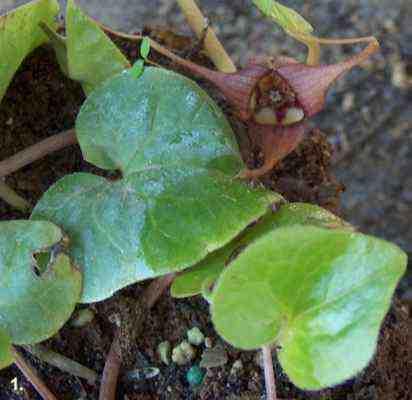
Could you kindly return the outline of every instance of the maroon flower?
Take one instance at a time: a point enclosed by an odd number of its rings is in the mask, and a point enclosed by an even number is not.
[[[270,59],[253,59],[248,66],[238,72],[230,74],[211,70],[188,61],[179,59],[179,63],[201,78],[207,79],[218,88],[234,108],[240,119],[248,124],[250,137],[261,146],[265,158],[263,166],[254,170],[246,170],[241,173],[240,177],[255,179],[270,171],[276,164],[296,148],[305,136],[306,128],[306,121],[324,109],[326,95],[329,88],[339,77],[368,58],[379,49],[379,43],[373,38],[359,38],[361,39],[337,40],[330,41],[319,39],[319,43],[354,43],[364,41],[370,41],[369,45],[360,53],[340,63],[329,65],[321,65],[313,66],[300,63],[293,59],[285,57]]]

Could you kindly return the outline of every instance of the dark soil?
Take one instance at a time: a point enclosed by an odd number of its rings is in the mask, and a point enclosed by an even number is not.
[[[165,295],[149,313],[131,316],[130,311],[138,302],[145,284],[139,284],[125,289],[108,301],[92,306],[97,315],[92,323],[82,328],[74,328],[68,324],[48,344],[55,350],[101,373],[114,334],[113,315],[129,315],[127,322],[132,337],[139,333],[134,341],[129,342],[130,349],[128,364],[124,367],[119,387],[119,399],[139,400],[160,399],[223,399],[241,395],[259,399],[263,390],[263,374],[255,352],[240,352],[222,343],[213,329],[209,316],[207,303],[203,299],[175,300]],[[7,157],[46,137],[72,127],[77,113],[84,98],[80,86],[68,80],[61,74],[52,52],[46,48],[40,48],[21,67],[0,107],[0,160]],[[299,392],[288,380],[276,362],[279,397],[306,399],[406,400],[411,399],[412,368],[412,341],[411,318],[407,309],[399,303],[395,303],[384,324],[376,356],[370,366],[356,378],[339,387],[319,393]],[[314,130],[297,150],[281,163],[264,182],[266,186],[281,192],[288,200],[313,202],[338,212],[340,195],[343,188],[330,173],[332,149],[320,131]],[[225,366],[209,370],[202,386],[197,390],[191,389],[184,378],[188,367],[164,366],[156,354],[157,345],[164,339],[176,344],[185,338],[186,331],[196,325],[216,344],[221,343],[227,352],[229,361]],[[83,160],[78,146],[74,146],[43,159],[8,177],[6,182],[34,204],[46,189],[63,176],[74,171],[97,171]],[[98,389],[35,360],[31,359],[49,387],[62,399],[97,399]],[[0,372],[0,399],[38,399],[37,395],[15,367]],[[243,125],[235,119],[221,97],[200,81],[227,113],[239,138],[246,162],[253,164],[259,155],[248,147],[248,140]],[[197,55],[190,41],[155,32],[183,54],[203,63],[208,62]],[[154,366],[160,368],[160,375],[149,380],[131,381],[124,378],[128,369]],[[3,220],[26,217],[0,202],[0,215]],[[137,56],[136,45],[121,42],[121,46],[131,59]],[[240,359],[243,363],[243,369],[237,377],[230,373],[233,363]],[[10,382],[16,375],[20,389],[16,392]]]

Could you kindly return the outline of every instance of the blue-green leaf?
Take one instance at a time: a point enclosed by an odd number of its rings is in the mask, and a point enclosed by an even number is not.
[[[137,281],[188,268],[227,243],[253,221],[267,213],[271,204],[279,199],[279,195],[260,189],[252,189],[234,177],[242,167],[242,161],[230,126],[221,111],[205,92],[189,79],[170,71],[149,67],[138,80],[129,71],[119,74],[96,89],[85,102],[77,119],[76,132],[85,159],[100,168],[121,171],[123,177],[115,182],[90,174],[76,174],[63,178],[46,193],[35,208],[33,218],[50,220],[62,227],[71,239],[71,254],[78,265],[82,267],[85,281],[82,302],[90,302],[105,299],[121,288]]]

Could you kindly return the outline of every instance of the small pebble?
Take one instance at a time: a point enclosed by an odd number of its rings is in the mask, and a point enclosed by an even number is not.
[[[129,380],[138,380],[136,381],[151,379],[159,375],[160,371],[158,368],[150,367],[146,368],[141,368],[130,371],[126,373],[126,379]]]
[[[227,354],[223,346],[218,345],[211,349],[206,349],[203,353],[201,358],[200,367],[205,368],[210,368],[219,367],[225,365],[228,361]]]
[[[95,316],[94,312],[90,309],[88,308],[78,310],[72,319],[70,323],[70,325],[76,328],[80,328],[92,322]]]
[[[160,359],[164,364],[169,365],[170,363],[171,345],[169,341],[162,341],[158,346],[157,351]]]
[[[213,344],[212,339],[210,337],[206,337],[204,341],[206,349],[207,348],[212,348]]]
[[[198,327],[195,327],[187,331],[187,335],[189,343],[194,344],[192,345],[198,346],[202,344],[204,342],[205,338],[204,334],[202,333]]]
[[[200,368],[200,367],[196,365],[191,367],[188,371],[186,375],[186,378],[190,386],[194,387],[202,384],[205,375],[205,371]]]
[[[355,102],[355,97],[354,93],[350,92],[349,92],[345,94],[345,95],[342,102],[342,108],[344,112],[348,112],[352,110],[354,108]]]
[[[237,376],[242,372],[243,368],[243,364],[241,360],[239,359],[240,360],[236,360],[233,364],[230,373],[230,375],[235,376]]]
[[[177,346],[173,349],[172,354],[172,361],[177,364],[180,365],[184,365],[189,363],[194,359],[196,355],[196,351],[194,347],[189,343],[187,341],[183,341]]]

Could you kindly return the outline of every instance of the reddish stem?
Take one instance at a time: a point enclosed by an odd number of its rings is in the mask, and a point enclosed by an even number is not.
[[[26,378],[33,386],[44,400],[57,400],[53,393],[49,390],[33,367],[30,365],[28,363],[15,347],[12,347],[12,353],[14,357],[14,362],[15,364],[23,374]]]
[[[276,384],[273,365],[272,354],[270,346],[263,346],[262,348],[263,358],[263,362],[265,378],[266,394],[266,400],[277,400],[276,389]]]
[[[103,372],[100,390],[99,395],[99,400],[115,400],[116,396],[117,381],[119,374],[122,361],[121,349],[120,347],[119,336],[117,333],[111,345],[109,353],[106,360],[105,366]]]
[[[20,169],[29,164],[42,158],[51,153],[77,143],[76,133],[74,129],[69,130],[50,137],[34,145],[29,147],[9,158],[0,162],[0,178],[4,177]]]
[[[169,274],[157,279],[153,280],[145,290],[143,293],[142,298],[143,303],[146,304],[147,308],[150,310],[155,304],[161,296],[167,289],[172,283],[175,277],[174,273]]]
[[[117,382],[122,362],[122,358],[119,334],[116,334],[107,357],[103,373],[99,396],[99,400],[115,400]],[[171,284],[176,274],[169,274],[152,281],[142,294],[142,303],[150,310],[155,304],[161,296]]]

